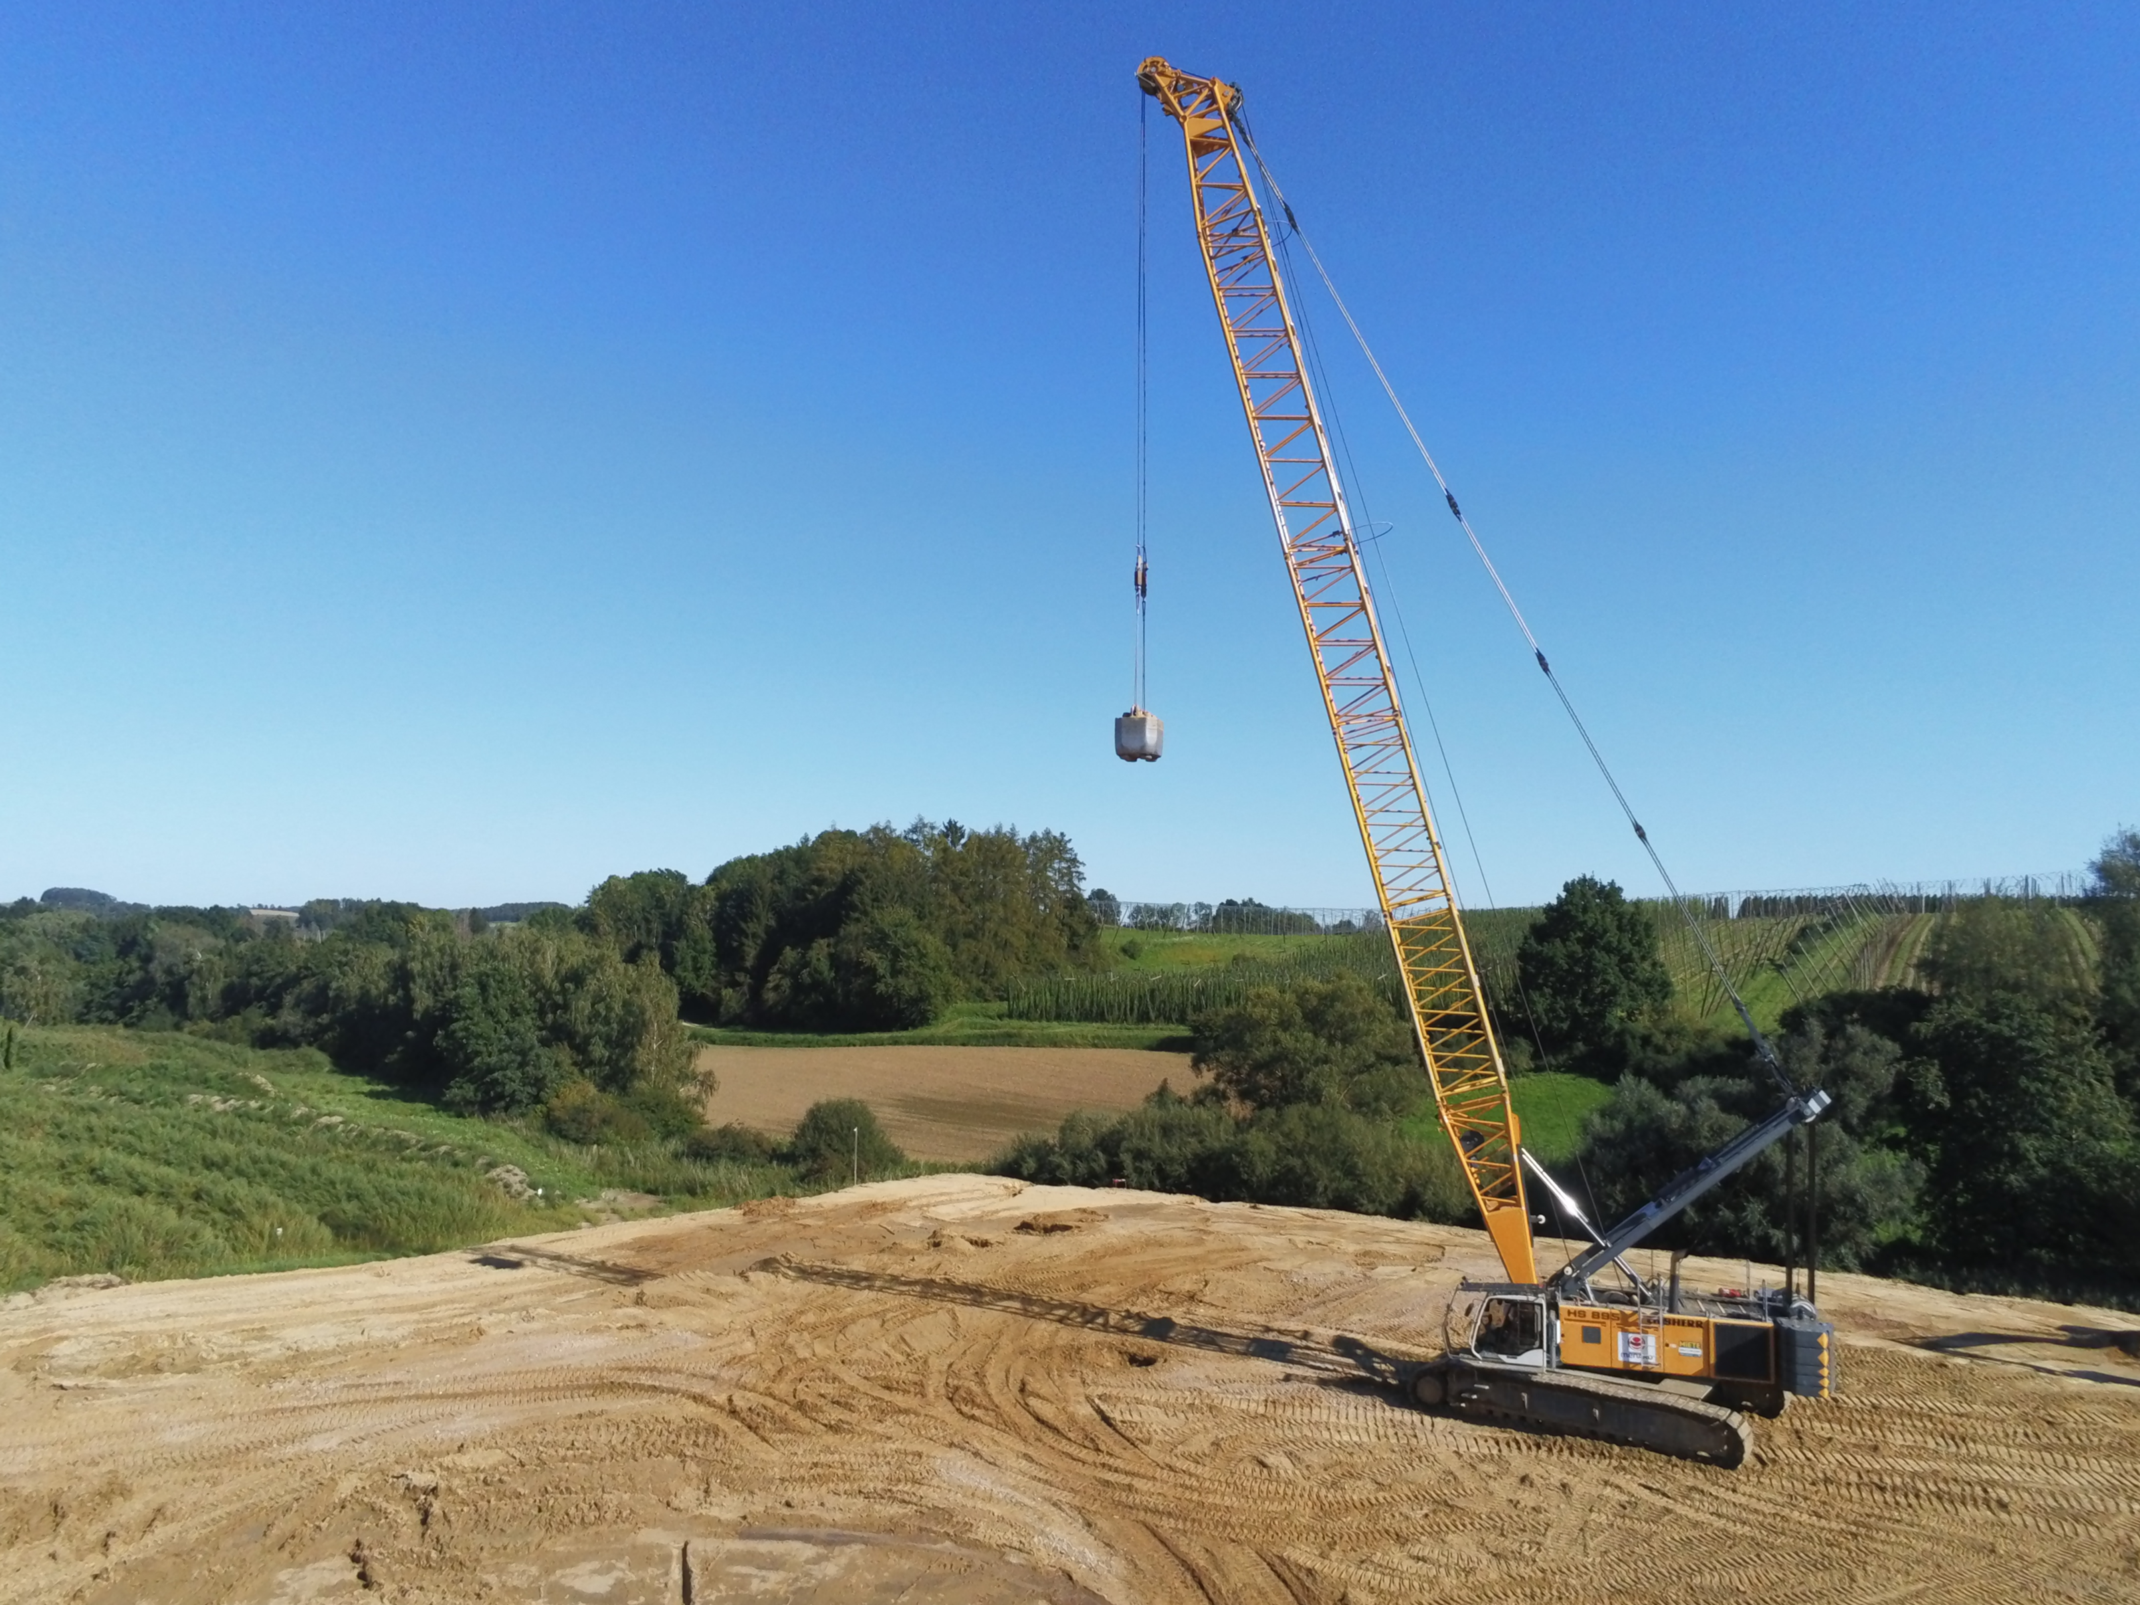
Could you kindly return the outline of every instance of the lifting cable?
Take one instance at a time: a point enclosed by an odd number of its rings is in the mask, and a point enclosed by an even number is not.
[[[1291,234],[1299,239],[1317,273],[1477,557],[1647,855],[1750,1036],[1758,1056],[1789,1098],[1799,1092],[1766,1035],[1761,1031],[1684,893],[1680,891],[1531,629],[1374,353],[1260,154],[1244,119],[1237,119],[1245,144],[1269,192],[1282,211]]]
[[[1148,571],[1147,550],[1148,495],[1148,349],[1147,260],[1149,159],[1146,108],[1151,97],[1139,91],[1139,166],[1137,203],[1135,526],[1136,548],[1134,575],[1135,613],[1135,639],[1133,655],[1133,712],[1145,710],[1147,646],[1146,612]]]

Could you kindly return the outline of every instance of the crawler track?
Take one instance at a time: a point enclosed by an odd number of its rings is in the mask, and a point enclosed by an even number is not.
[[[1548,1432],[1586,1437],[1729,1468],[1739,1467],[1753,1450],[1752,1428],[1738,1412],[1707,1401],[1572,1371],[1495,1366],[1468,1359],[1443,1361],[1419,1370],[1412,1383],[1413,1398],[1424,1406],[1443,1408],[1471,1418]]]

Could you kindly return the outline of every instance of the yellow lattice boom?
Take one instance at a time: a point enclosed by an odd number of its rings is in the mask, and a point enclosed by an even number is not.
[[[1183,130],[1197,235],[1323,697],[1438,1106],[1510,1281],[1534,1284],[1538,1280],[1506,1076],[1416,762],[1319,406],[1313,393],[1266,222],[1237,143],[1238,88],[1182,73],[1157,56],[1141,64],[1139,80]]]

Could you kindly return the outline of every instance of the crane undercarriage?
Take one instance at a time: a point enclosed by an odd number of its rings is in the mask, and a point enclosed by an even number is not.
[[[1599,1438],[1729,1467],[1741,1462],[1753,1443],[1747,1415],[1776,1417],[1793,1394],[1825,1396],[1833,1386],[1832,1331],[1810,1303],[1779,1290],[1725,1290],[1697,1295],[1638,1283],[1630,1289],[1588,1289],[1578,1301],[1550,1285],[1465,1284],[1473,1300],[1442,1358],[1419,1369],[1409,1383],[1415,1403],[1477,1418]]]

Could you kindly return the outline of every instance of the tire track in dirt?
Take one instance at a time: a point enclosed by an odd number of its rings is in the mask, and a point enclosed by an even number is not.
[[[943,1176],[793,1204],[605,1228],[526,1245],[523,1268],[503,1271],[465,1254],[340,1271],[113,1291],[0,1320],[0,1376],[22,1406],[0,1414],[0,1601],[270,1600],[279,1570],[356,1584],[355,1547],[400,1600],[536,1599],[542,1560],[760,1530],[895,1533],[1013,1562],[1118,1602],[1693,1599],[1792,1595],[1846,1600],[2140,1597],[2140,1391],[1900,1348],[1980,1328],[1983,1302],[1846,1278],[1834,1307],[1848,1341],[1853,1296],[1878,1311],[1880,1342],[1847,1347],[1843,1396],[1759,1424],[1756,1457],[1730,1473],[1584,1440],[1527,1435],[1410,1409],[1392,1388],[1394,1357],[1431,1353],[1442,1302],[1484,1246],[1444,1228]],[[2078,1316],[2003,1300],[1996,1315],[2048,1333]],[[130,1372],[176,1352],[191,1370]]]

